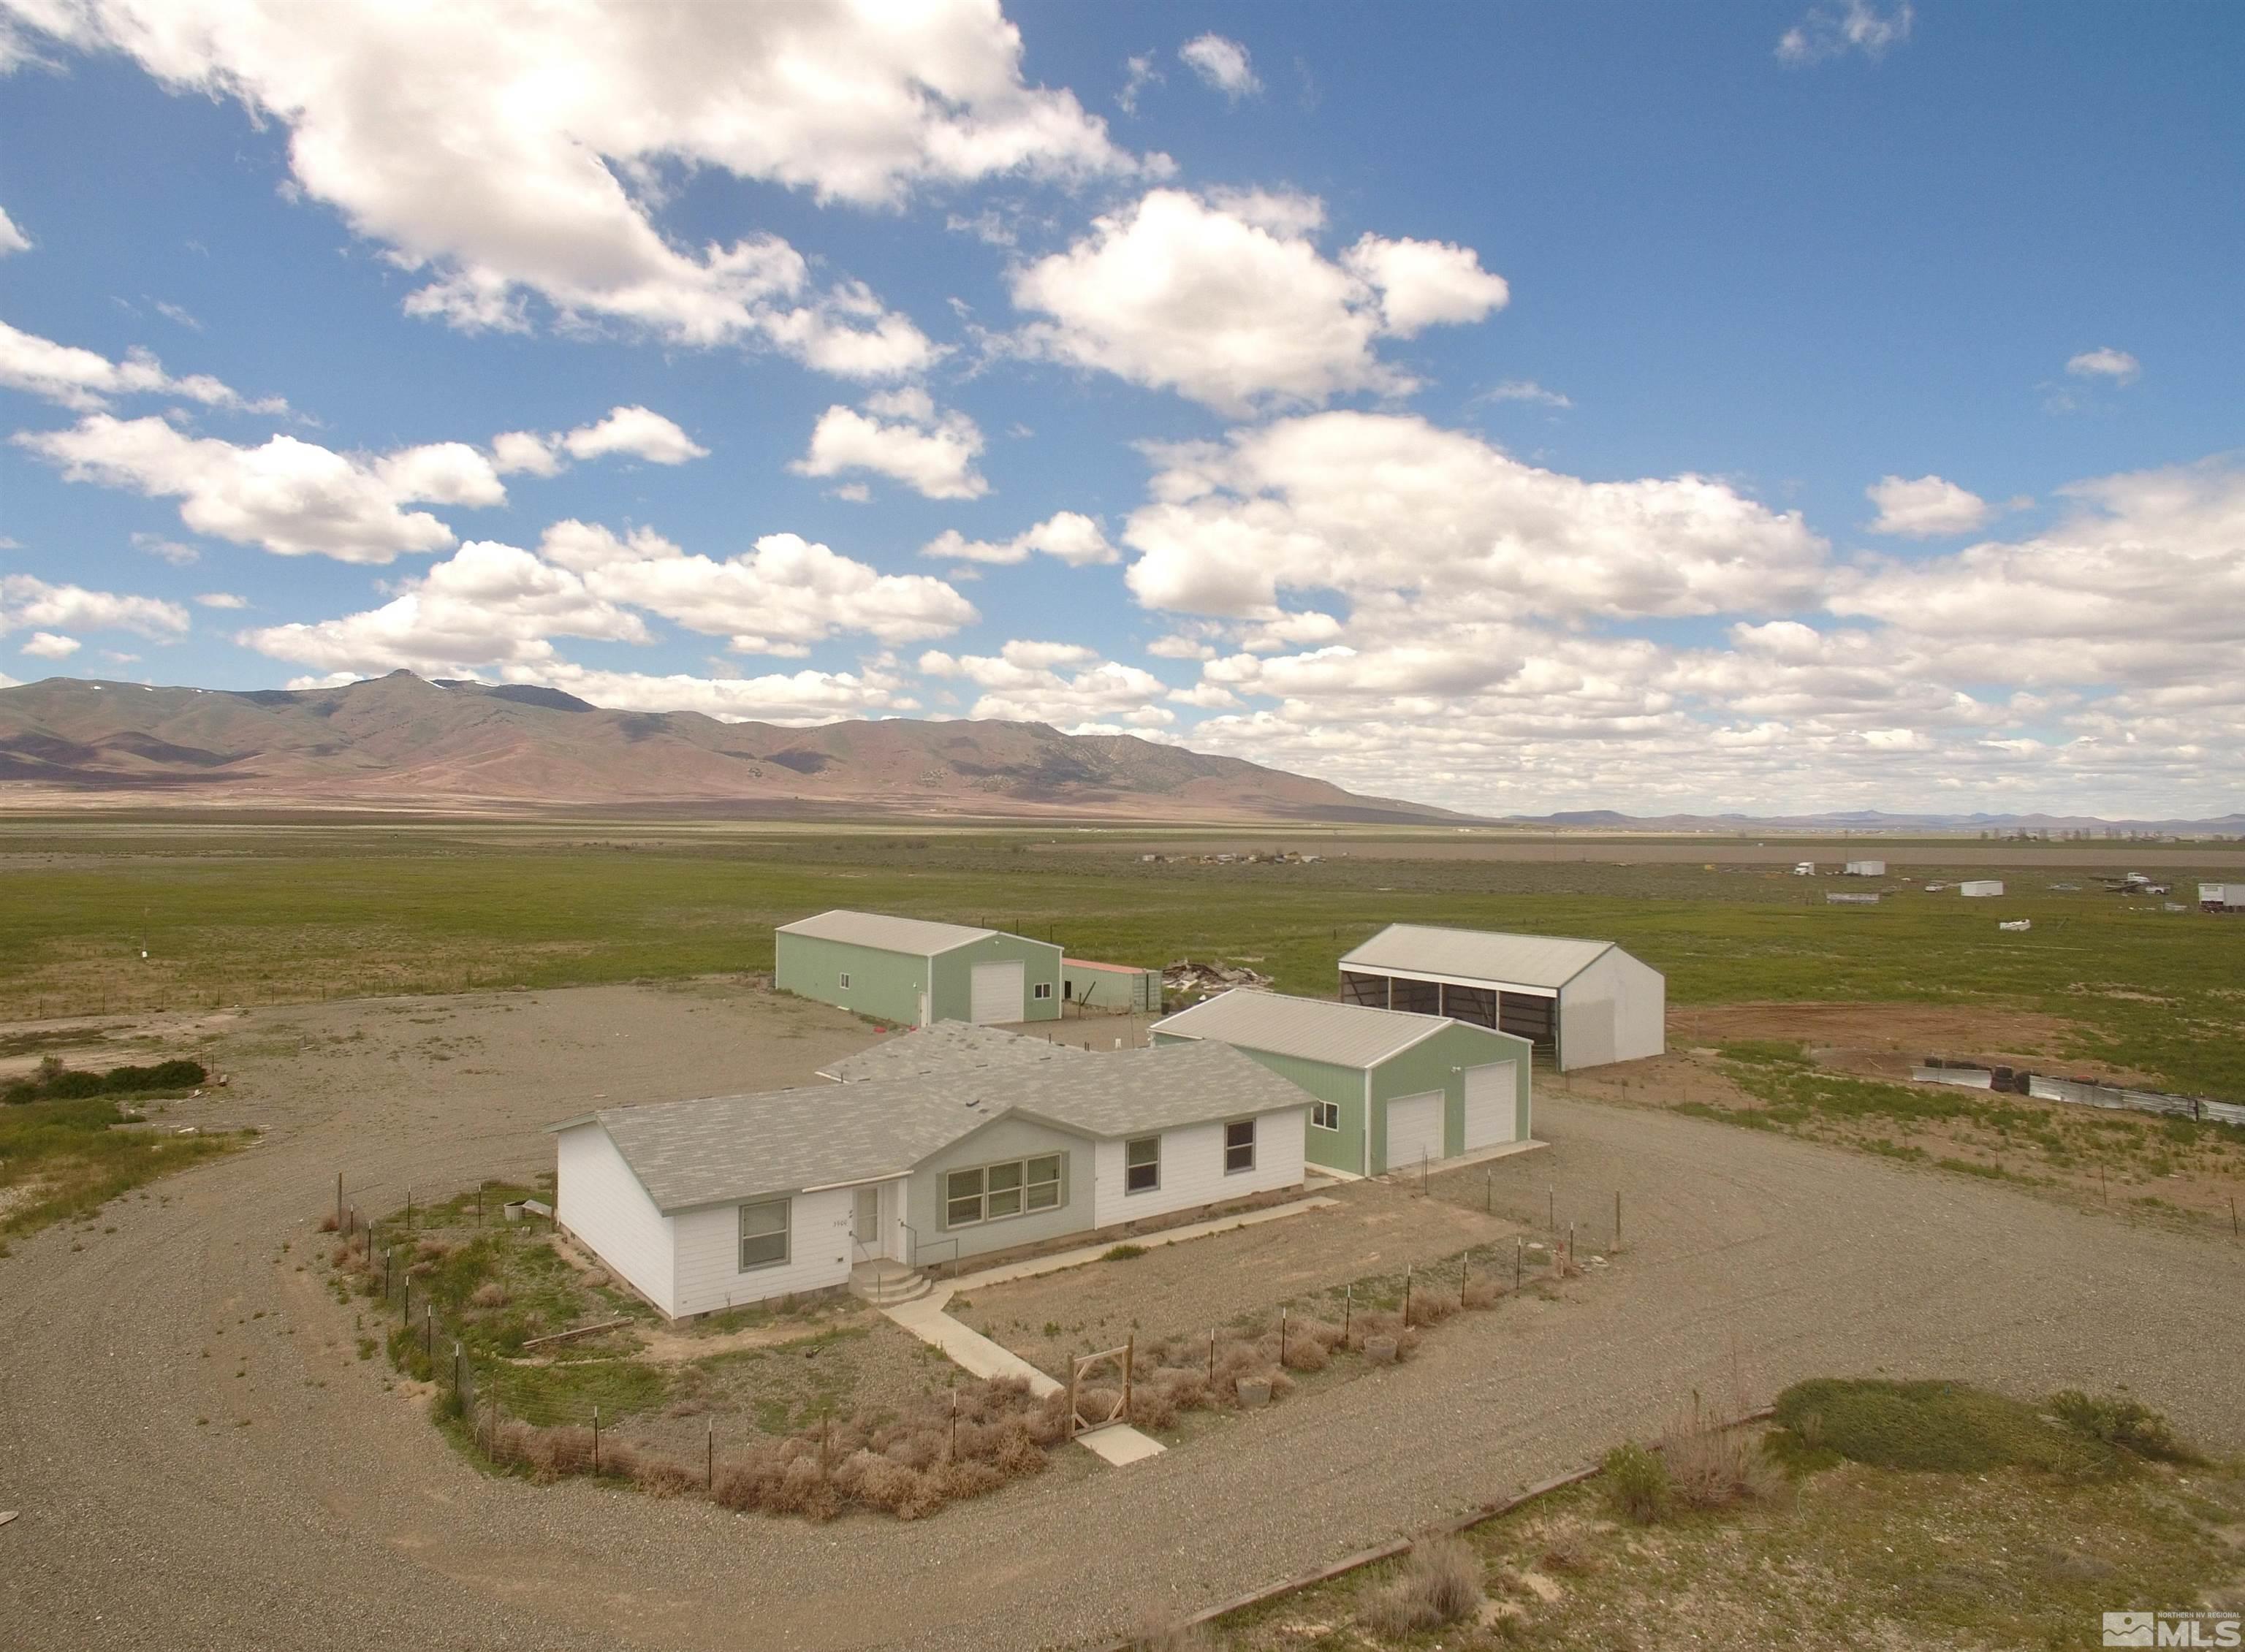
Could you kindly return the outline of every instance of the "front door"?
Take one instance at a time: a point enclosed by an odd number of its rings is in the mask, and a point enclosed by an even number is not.
[[[853,1236],[857,1248],[858,1259],[871,1259],[885,1255],[880,1215],[881,1197],[878,1185],[865,1185],[856,1188],[853,1217]]]

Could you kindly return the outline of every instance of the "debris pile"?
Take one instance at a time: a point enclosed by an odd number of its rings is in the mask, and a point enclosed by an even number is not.
[[[1271,978],[1244,965],[1215,961],[1201,962],[1184,958],[1167,966],[1162,971],[1164,996],[1207,997],[1237,987],[1259,987],[1270,985]]]

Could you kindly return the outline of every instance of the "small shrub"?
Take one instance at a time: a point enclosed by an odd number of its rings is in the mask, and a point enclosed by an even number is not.
[[[1719,1428],[1695,1420],[1680,1421],[1664,1434],[1659,1443],[1659,1458],[1666,1470],[1675,1501],[1687,1507],[1708,1510],[1725,1508],[1742,1500],[1758,1500],[1774,1495],[1783,1484],[1782,1473],[1748,1430]]]
[[[1506,1288],[1493,1279],[1481,1279],[1471,1282],[1461,1295],[1461,1305],[1467,1310],[1481,1310],[1494,1308],[1506,1293]]]
[[[1363,1624],[1382,1637],[1407,1635],[1460,1621],[1476,1613],[1484,1601],[1483,1568],[1478,1554],[1461,1539],[1451,1537],[1421,1542],[1414,1547],[1397,1575],[1369,1595],[1358,1610]]]
[[[701,1486],[702,1478],[681,1464],[670,1459],[649,1458],[638,1462],[633,1475],[637,1488],[648,1496],[661,1499],[687,1494]]]
[[[2147,1459],[2174,1463],[2191,1463],[2201,1460],[2198,1453],[2174,1436],[2167,1418],[2133,1398],[2119,1396],[2092,1396],[2071,1389],[2052,1395],[2049,1402],[2050,1412],[2064,1425],[2082,1436]]]
[[[1581,1574],[1595,1568],[1596,1550],[1590,1533],[1581,1521],[1570,1519],[1555,1522],[1545,1531],[1539,1566],[1547,1572],[1565,1574]]]
[[[1658,1454],[1632,1441],[1612,1448],[1603,1460],[1601,1479],[1608,1504],[1618,1517],[1638,1525],[1655,1524],[1666,1514],[1672,1497],[1668,1471]]]
[[[1309,1372],[1322,1371],[1330,1364],[1330,1355],[1325,1344],[1313,1337],[1295,1335],[1290,1328],[1284,1351],[1284,1364],[1288,1369]]]
[[[504,1285],[494,1280],[486,1282],[478,1287],[469,1298],[470,1304],[477,1309],[495,1310],[503,1308],[510,1304],[511,1297]]]
[[[1103,1261],[1120,1262],[1135,1259],[1146,1254],[1146,1248],[1136,1244],[1125,1242],[1115,1245],[1104,1253]]]
[[[1415,1285],[1410,1297],[1407,1324],[1414,1327],[1438,1324],[1456,1313],[1461,1306],[1456,1295],[1445,1290]]]

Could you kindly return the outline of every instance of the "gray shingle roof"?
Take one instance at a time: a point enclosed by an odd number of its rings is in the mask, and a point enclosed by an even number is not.
[[[1341,969],[1392,970],[1423,975],[1557,989],[1615,945],[1606,941],[1472,931],[1393,924],[1340,959]]]
[[[606,1110],[553,1128],[595,1121],[606,1130],[660,1209],[669,1212],[766,1193],[787,1192],[906,1173],[928,1154],[1010,1113],[1032,1115],[1086,1136],[1115,1137],[1308,1105],[1307,1094],[1225,1045],[1192,1044],[1011,1065],[983,1065],[851,1083]]]
[[[934,955],[998,933],[992,930],[880,914],[837,909],[778,927],[778,933],[793,934],[920,956]]]
[[[1149,1030],[1181,1037],[1217,1040],[1244,1047],[1351,1068],[1373,1066],[1453,1023],[1444,1018],[1282,995],[1252,989],[1235,988],[1156,1023]]]
[[[925,1074],[939,1071],[961,1072],[1091,1059],[1084,1049],[966,1022],[946,1021],[892,1038],[822,1068],[820,1076],[851,1083]]]

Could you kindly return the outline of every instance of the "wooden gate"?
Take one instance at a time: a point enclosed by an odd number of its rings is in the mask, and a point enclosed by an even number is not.
[[[1068,1436],[1072,1439],[1094,1431],[1129,1422],[1135,1358],[1135,1333],[1122,1347],[1072,1357],[1068,1391]],[[1122,1376],[1120,1397],[1104,1417],[1086,1418],[1082,1413],[1083,1379],[1088,1373],[1119,1362]]]

